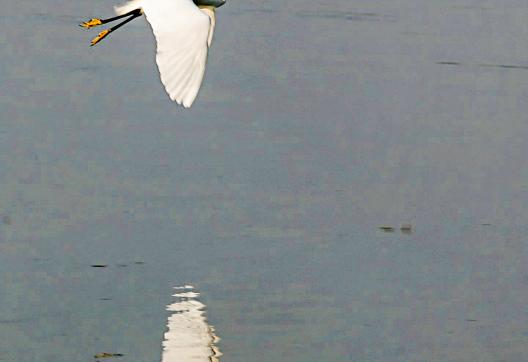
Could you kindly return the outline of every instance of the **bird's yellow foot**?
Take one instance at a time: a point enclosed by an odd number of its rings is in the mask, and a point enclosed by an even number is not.
[[[107,29],[99,33],[95,38],[91,40],[91,46],[93,46],[95,45],[104,38],[111,32],[109,31],[111,30]]]
[[[88,21],[84,22],[79,26],[86,28],[91,28],[97,26],[104,24],[103,23],[101,19],[100,19],[95,18]]]

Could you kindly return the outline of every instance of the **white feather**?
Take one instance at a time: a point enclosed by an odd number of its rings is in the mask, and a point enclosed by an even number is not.
[[[170,98],[187,108],[191,106],[198,93],[204,76],[208,50],[211,42],[214,29],[214,9],[200,9],[190,0],[133,0],[115,8],[116,13],[120,15],[141,8],[151,26],[156,39],[157,47],[156,59],[161,79]]]
[[[117,15],[122,15],[132,11],[139,8],[142,8],[142,4],[145,0],[132,0],[118,6],[114,6],[114,9]]]
[[[214,31],[216,22],[215,13],[215,8],[212,6],[200,6],[201,11],[208,15],[210,19],[210,29],[208,39],[208,46],[210,47],[211,45]]]

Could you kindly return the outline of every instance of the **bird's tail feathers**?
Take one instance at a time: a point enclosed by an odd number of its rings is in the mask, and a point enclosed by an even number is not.
[[[114,6],[114,9],[117,15],[122,15],[137,9],[141,8],[144,1],[145,0],[132,0],[118,6]]]

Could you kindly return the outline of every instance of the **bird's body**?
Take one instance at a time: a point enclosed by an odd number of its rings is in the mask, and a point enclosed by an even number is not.
[[[103,31],[92,42],[93,46],[111,32],[132,19],[144,14],[152,28],[157,44],[156,61],[160,73],[160,77],[170,98],[187,108],[191,106],[197,95],[204,76],[208,50],[211,44],[215,25],[215,8],[224,4],[226,0],[198,0],[194,2],[190,0],[132,0],[120,6],[115,7],[117,16],[109,20],[93,19],[80,25],[88,28],[121,18],[131,16],[126,20],[113,28]]]

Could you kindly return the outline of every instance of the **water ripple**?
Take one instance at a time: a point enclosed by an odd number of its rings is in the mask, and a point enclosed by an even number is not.
[[[528,65],[523,65],[501,64],[485,64],[487,63],[477,64],[464,63],[453,61],[437,61],[436,64],[441,65],[463,66],[472,66],[483,67],[494,68],[511,69],[524,70],[528,70]]]
[[[309,18],[332,19],[341,19],[349,21],[375,22],[384,21],[395,21],[395,18],[391,16],[376,13],[372,12],[351,12],[329,11],[325,12],[315,11],[306,11],[297,13],[297,16],[303,18]]]

